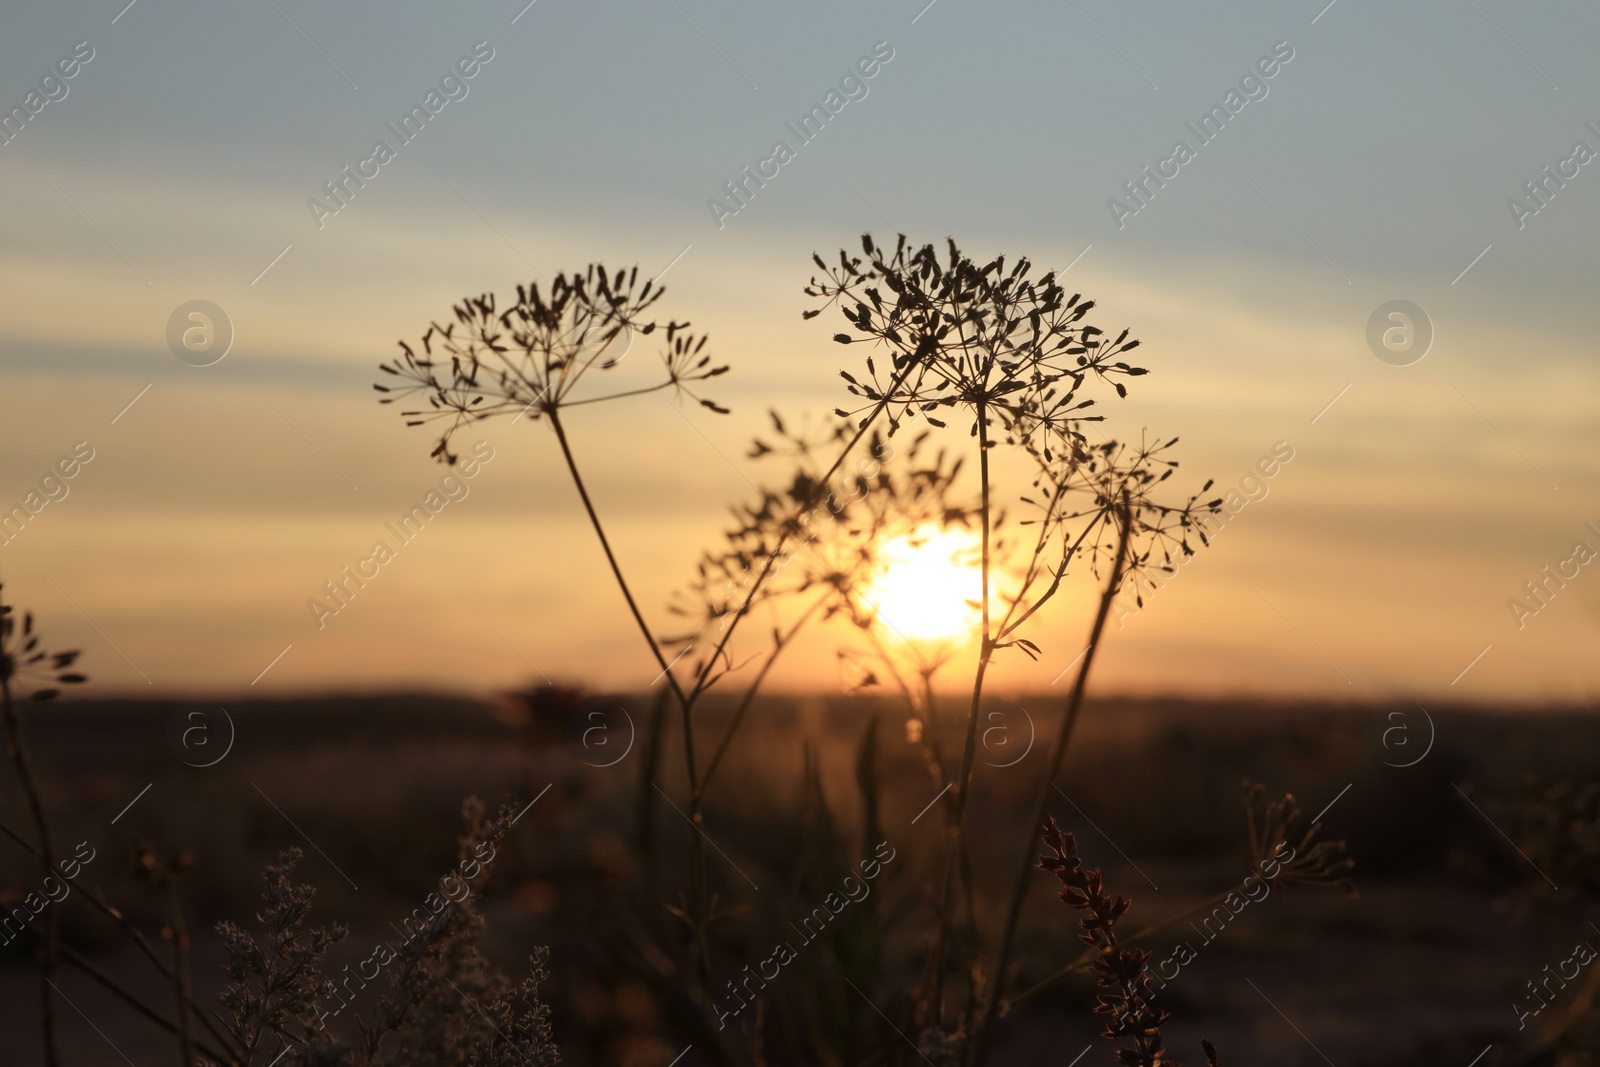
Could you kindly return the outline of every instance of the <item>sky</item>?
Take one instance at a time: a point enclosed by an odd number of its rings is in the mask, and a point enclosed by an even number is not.
[[[894,2],[735,5],[704,0],[478,3],[113,0],[9,7],[0,17],[0,108],[14,113],[0,149],[0,373],[0,510],[55,494],[0,546],[6,594],[35,611],[54,645],[82,647],[100,693],[268,693],[417,688],[486,692],[548,677],[615,689],[647,687],[659,671],[631,625],[544,424],[483,423],[491,461],[337,616],[316,620],[307,603],[440,481],[429,437],[375,402],[376,366],[461,299],[602,262],[663,280],[662,314],[692,321],[733,370],[709,390],[730,416],[650,395],[573,416],[573,437],[644,609],[656,623],[735,503],[773,474],[744,453],[772,407],[817,418],[843,401],[836,319],[801,320],[812,253],[857,247],[861,232],[959,243],[975,257],[1026,255],[1096,301],[1101,321],[1139,336],[1150,372],[1112,412],[1118,432],[1181,437],[1179,486],[1233,488],[1274,448],[1294,453],[1218,537],[1137,612],[1119,611],[1095,667],[1099,691],[1515,703],[1593,699],[1600,687],[1600,582],[1575,547],[1600,548],[1593,253],[1600,230],[1600,74],[1589,54],[1600,12],[1584,4],[1513,5],[1503,1],[1177,4]],[[1038,619],[1039,664],[1005,660],[995,685],[1013,693],[1048,690],[1083,648],[1094,593],[1079,581]],[[198,299],[222,309],[233,340],[217,362],[175,356],[168,325]],[[815,632],[774,673],[777,689],[838,689],[837,634]],[[1410,302],[1413,346],[1396,355],[1368,337],[1392,300]],[[739,205],[724,186],[771,159],[787,145],[776,174]],[[436,114],[407,142],[388,129],[432,92]],[[809,141],[790,130],[833,92],[837,114]],[[348,167],[370,175],[337,209],[323,187]],[[1532,601],[1524,587],[1565,564],[1571,577]]]

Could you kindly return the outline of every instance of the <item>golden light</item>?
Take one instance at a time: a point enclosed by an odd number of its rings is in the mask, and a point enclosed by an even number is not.
[[[962,644],[974,634],[981,622],[981,612],[973,604],[981,595],[980,537],[974,532],[958,528],[943,528],[929,525],[886,542],[879,552],[877,572],[862,593],[867,603],[887,631],[913,641]]]

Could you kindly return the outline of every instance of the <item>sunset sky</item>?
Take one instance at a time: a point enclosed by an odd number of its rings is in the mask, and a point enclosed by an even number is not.
[[[1586,544],[1600,553],[1600,370],[1593,268],[1600,206],[1600,9],[1572,3],[1523,8],[1505,1],[1184,4],[893,2],[741,5],[703,0],[436,4],[77,0],[0,14],[0,109],[22,108],[1,145],[0,510],[19,505],[83,441],[93,455],[0,550],[7,596],[35,610],[54,645],[84,647],[95,692],[238,694],[414,687],[482,692],[545,677],[640,689],[659,673],[628,618],[544,424],[484,423],[494,459],[345,609],[318,628],[307,605],[446,473],[427,456],[433,439],[375,401],[376,366],[462,298],[602,262],[666,276],[662,314],[692,321],[733,370],[706,389],[732,416],[653,396],[573,413],[572,432],[646,610],[658,621],[733,504],[775,473],[744,455],[770,408],[818,418],[847,399],[837,372],[860,356],[829,341],[840,319],[801,320],[811,256],[902,232],[919,242],[953,236],[975,257],[1026,255],[1099,303],[1095,322],[1140,336],[1149,375],[1109,412],[1119,433],[1181,436],[1178,487],[1231,489],[1282,441],[1294,456],[1175,581],[1112,631],[1095,676],[1100,691],[1513,701],[1592,699],[1600,692],[1600,566],[1583,566],[1520,626],[1507,602]],[[1093,591],[1078,583],[1038,622],[1042,662],[1002,661],[1001,690],[1044,690],[1082,650]],[[236,335],[220,363],[192,367],[168,350],[168,317],[191,299],[220,305]],[[1368,317],[1392,299],[1421,306],[1435,335],[1426,357],[1406,367],[1381,361],[1368,346]],[[777,688],[836,690],[835,635],[817,633],[777,671]],[[335,214],[323,185],[370,160],[376,169]],[[408,143],[389,129],[433,90],[438,110]],[[833,91],[837,112],[807,141],[793,131]],[[769,175],[741,207],[724,188],[747,168]],[[1194,131],[1216,106],[1228,121],[1204,140]]]

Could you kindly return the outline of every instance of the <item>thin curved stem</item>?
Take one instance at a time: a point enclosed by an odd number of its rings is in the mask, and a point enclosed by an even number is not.
[[[794,532],[794,523],[786,523],[773,550],[766,554],[766,560],[742,606],[736,612],[696,680],[694,691],[696,696],[707,687],[707,679],[713,666],[724,651],[739,623],[745,616],[755,596],[770,575],[779,556]],[[843,447],[831,466],[818,480],[819,485],[826,486],[879,416],[889,405],[890,401],[886,398],[878,401],[873,407],[871,412],[860,424],[855,434]],[[897,388],[918,365],[924,347],[932,346],[930,341],[908,356],[902,369],[891,384],[891,388]]]
[[[692,698],[681,687],[654,634],[642,614],[624,575],[582,478],[556,407],[550,406],[546,410],[570,474],[620,590],[634,619],[679,703],[683,729],[685,768],[692,797],[698,795],[700,790],[694,743]],[[704,989],[710,991],[710,972],[704,841],[698,805],[691,812],[692,832],[690,836],[690,901],[696,942],[699,949],[699,971]]]
[[[64,943],[61,947],[62,958],[144,1017],[174,1036],[180,1032],[176,1024],[134,996],[84,956]],[[196,1039],[194,1048],[219,1063],[235,1064],[239,1062],[236,1056],[223,1053],[203,1041]]]
[[[195,1062],[195,1039],[189,1006],[194,1001],[188,963],[190,941],[177,890],[176,877],[169,874],[164,888],[167,901],[174,965],[173,991],[177,1013],[178,1031],[176,1035],[183,1063],[187,1065]]]
[[[170,983],[174,977],[173,971],[154,949],[142,932],[127,919],[123,912],[107,903],[102,890],[97,886],[82,891],[83,898],[93,907],[125,930],[136,945],[162,976]],[[191,1000],[190,1006],[195,1015],[223,1047],[233,1047],[233,1043],[213,1022],[200,1006]],[[0,822],[0,833],[9,838],[25,851],[37,857],[42,855],[36,848],[7,824]],[[63,953],[70,953],[70,946],[62,945]]]
[[[819,598],[806,609],[786,633],[780,635],[771,653],[745,692],[724,735],[712,755],[700,780],[698,789],[691,799],[691,805],[698,807],[713,776],[768,673],[784,650],[825,601]]]
[[[990,487],[985,436],[982,427],[982,407],[980,403],[980,434],[982,494],[982,557],[981,576],[983,585],[982,610],[982,642],[974,676],[974,681],[949,829],[952,841],[947,863],[940,907],[940,925],[935,946],[935,976],[932,998],[937,1019],[942,1019],[946,945],[949,937],[950,913],[958,876],[967,866],[964,819],[975,758],[976,732],[986,671],[994,650],[994,644],[990,634],[988,581],[990,570]]]
[[[635,599],[588,492],[557,411],[552,407],[546,411],[571,477],[612,572],[631,614],[658,664],[687,714],[689,700],[671,671],[670,666],[653,632],[645,620]],[[692,752],[689,757],[691,778],[694,778]]]
[[[647,863],[653,866],[654,852],[654,815],[660,747],[667,702],[673,698],[670,689],[662,688],[657,694],[652,706],[648,738],[640,768],[639,794],[636,807],[636,829],[635,844]]]
[[[958,877],[967,867],[964,821],[975,757],[977,726],[985,677],[995,646],[990,617],[990,578],[992,563],[992,493],[989,458],[987,394],[992,358],[973,368],[977,395],[975,417],[979,451],[981,543],[981,642],[976,665],[950,826],[951,846],[948,856],[940,905],[940,922],[934,950],[934,977],[932,994],[935,1023],[942,1028],[946,950],[951,922],[952,902]],[[963,353],[967,352],[970,343],[961,324],[960,310],[958,304],[952,317]]]
[[[1051,503],[1041,523],[1041,534],[1017,597],[1010,602],[997,627],[995,641],[1002,641],[1019,628],[1052,598],[1058,590],[1083,539],[1097,524],[1089,523],[1073,544],[1064,551],[1061,565],[1052,570],[1052,581],[1045,591],[1031,601],[1026,609],[1022,610],[1023,596],[1036,580],[1038,560],[1042,556],[1051,535],[1051,528],[1059,520],[1055,510],[1066,497],[1066,492],[1062,490],[1053,493]]]
[[[46,878],[55,875],[54,849],[42,799],[33,772],[30,753],[25,742],[21,720],[16,710],[9,676],[0,677],[0,698],[9,745],[39,841],[37,855]],[[60,935],[59,912],[51,907],[46,917],[41,941],[39,990],[42,1032],[46,1067],[59,1067],[60,1055],[54,1007],[53,978],[57,970]],[[9,662],[11,653],[0,651]]]
[[[981,551],[981,629],[982,636],[979,656],[975,671],[971,703],[964,741],[957,799],[958,822],[965,811],[975,756],[977,724],[985,676],[994,652],[995,641],[991,631],[990,611],[991,537],[991,487],[989,463],[989,444],[986,426],[986,406],[981,398],[977,406],[980,456],[982,546]]]
[[[1050,792],[1081,710],[1089,675],[1098,650],[1113,598],[1120,587],[1132,535],[1132,512],[1125,495],[1116,505],[1120,531],[1116,555],[1101,596],[1085,653],[1076,677],[1045,771],[1031,816],[991,977],[991,987],[987,1003],[975,1033],[969,1060],[971,1067],[982,1067],[987,1055],[990,1038],[1003,996],[1007,970],[1022,908],[1032,880],[1029,876],[1034,863],[1036,844],[1048,805]]]
[[[560,406],[564,408],[598,403],[654,393],[662,392],[674,384],[671,380],[656,385],[593,397],[574,400],[566,399],[562,400]]]

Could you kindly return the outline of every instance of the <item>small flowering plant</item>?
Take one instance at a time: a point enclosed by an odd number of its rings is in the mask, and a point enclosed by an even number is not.
[[[681,715],[690,835],[689,889],[680,896],[685,942],[651,946],[678,973],[695,976],[702,1001],[711,990],[712,923],[723,917],[709,883],[702,823],[705,791],[772,664],[812,617],[842,619],[865,641],[863,680],[890,676],[906,695],[930,771],[943,788],[949,844],[934,936],[914,1009],[917,1031],[964,1062],[981,1063],[985,1033],[998,1013],[1049,785],[1065,755],[1114,594],[1127,576],[1146,569],[1170,569],[1203,533],[1194,520],[1220,502],[1161,498],[1178,464],[1169,455],[1177,440],[1138,443],[1105,433],[1102,401],[1127,398],[1129,383],[1149,372],[1132,357],[1140,341],[1090,322],[1095,305],[1025,259],[976,261],[954,244],[880,246],[867,234],[858,256],[841,250],[836,264],[815,255],[806,320],[836,306],[850,328],[833,340],[867,348],[859,366],[839,371],[853,400],[820,435],[793,433],[774,415],[775,445],[758,440],[752,458],[786,457],[795,465],[787,478],[736,509],[723,546],[703,555],[680,612],[692,621],[690,632],[669,637],[646,620],[595,507],[564,423],[576,407],[656,393],[686,398],[717,414],[728,410],[694,390],[726,371],[687,324],[655,317],[662,291],[653,281],[599,267],[523,288],[504,306],[488,295],[466,300],[382,369],[382,403],[404,400],[408,425],[443,425],[432,455],[452,463],[451,439],[464,425],[495,416],[548,424],[622,595]],[[1004,919],[991,939],[995,964],[983,967],[966,840],[977,732],[987,675],[997,654],[1013,649],[1036,659],[1045,652],[1023,629],[1080,569],[1103,589],[1057,733],[1049,748]],[[978,587],[939,592],[974,605],[979,639],[963,736],[947,761],[933,712],[932,676],[946,660],[921,654],[909,669],[870,592],[887,541],[956,525],[977,534]],[[750,662],[759,664],[708,761],[695,726],[695,709],[706,692]],[[608,389],[594,384],[646,337],[663,341],[659,372],[642,386]],[[735,657],[731,644],[742,623],[769,608],[770,642],[757,655]],[[960,500],[963,455],[977,481],[975,499]],[[914,441],[890,464],[898,434],[921,422]],[[965,974],[964,997],[945,972]]]

